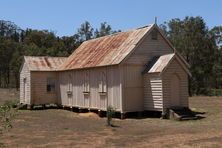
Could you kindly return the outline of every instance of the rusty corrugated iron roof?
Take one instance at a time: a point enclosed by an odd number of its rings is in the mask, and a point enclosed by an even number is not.
[[[67,57],[56,57],[40,56],[24,56],[24,59],[30,71],[54,71],[64,62]]]
[[[154,25],[150,25],[148,26],[132,30],[126,32],[122,32],[102,37],[86,41],[79,46],[68,58],[58,69],[61,70],[66,70],[77,69],[93,67],[103,66],[114,65],[118,64],[122,61],[131,53],[138,43],[144,36]]]
[[[169,63],[171,60],[175,55],[175,53],[171,54],[168,54],[160,56],[158,59],[148,72],[149,73],[161,73]]]
[[[186,71],[189,76],[192,76],[189,70],[189,65],[188,65],[184,62],[184,58],[183,60],[182,57],[179,56],[178,53],[171,53],[173,54],[168,54],[160,56],[157,61],[156,61],[148,71],[148,73],[160,73],[160,74],[164,72],[165,68],[166,70],[169,64],[170,66],[171,61],[174,59],[176,59],[184,70]]]

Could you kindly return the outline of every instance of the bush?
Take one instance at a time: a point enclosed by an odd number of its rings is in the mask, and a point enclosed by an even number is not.
[[[210,92],[210,96],[222,96],[222,89],[211,89]]]
[[[214,89],[200,88],[199,93],[199,95],[212,96],[222,96],[222,89]]]
[[[112,119],[115,114],[115,110],[112,106],[108,106],[107,109],[107,124],[108,126],[112,126],[112,122],[111,124]]]
[[[0,135],[3,134],[4,131],[8,131],[11,127],[12,129],[12,120],[15,116],[17,113],[17,109],[13,108],[14,107],[14,103],[7,101],[5,104],[0,106]]]
[[[8,106],[12,108],[16,108],[18,106],[19,102],[19,100],[7,100],[6,102],[5,100],[4,106]]]

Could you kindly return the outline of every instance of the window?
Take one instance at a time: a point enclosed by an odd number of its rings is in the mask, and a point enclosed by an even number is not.
[[[69,73],[68,76],[68,85],[67,92],[67,96],[70,97],[72,96],[72,73]]]
[[[100,74],[99,87],[99,93],[106,93],[107,91],[107,86],[106,82],[107,82],[106,76],[106,72],[104,69],[103,72],[102,70]]]
[[[158,38],[158,34],[157,30],[153,30],[151,34],[152,41],[153,40],[157,40]]]
[[[23,78],[23,83],[26,83],[26,78]]]
[[[55,92],[55,79],[53,78],[47,78],[47,89],[46,87],[47,91],[48,92]]]
[[[85,71],[84,72],[84,80],[83,89],[83,93],[89,93],[90,92],[89,83],[89,71],[87,70]]]

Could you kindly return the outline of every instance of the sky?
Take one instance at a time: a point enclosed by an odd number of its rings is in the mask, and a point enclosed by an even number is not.
[[[178,18],[182,19],[186,16],[202,16],[209,28],[216,26],[222,25],[222,0],[149,0],[80,0],[1,0],[0,7],[0,20],[5,20],[13,22],[23,29],[29,28],[42,30],[45,29],[55,32],[57,36],[69,36],[74,34],[83,22],[89,21],[94,28],[98,28],[102,22],[107,22],[115,30],[126,30],[141,27],[149,24],[154,23],[155,17],[157,17],[157,23],[161,24],[174,18]]]

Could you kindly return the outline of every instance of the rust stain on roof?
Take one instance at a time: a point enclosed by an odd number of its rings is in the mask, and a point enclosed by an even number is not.
[[[44,61],[46,62],[47,66],[51,68],[51,65],[49,61],[48,62],[48,58],[44,57]],[[53,62],[53,64],[54,64],[54,63]]]
[[[28,66],[30,71],[56,71],[57,68],[65,61],[66,57],[52,57],[44,56],[40,57],[34,56],[26,56],[24,57],[26,64],[27,62],[27,66]]]
[[[151,29],[153,25],[149,25],[151,26],[148,26],[132,30],[126,32],[122,32],[111,35],[106,36],[86,41],[79,46],[65,61],[58,69],[61,70],[79,69],[84,68],[103,66],[114,65],[118,64],[130,53],[147,32]]]

